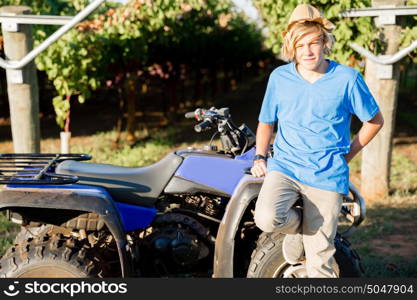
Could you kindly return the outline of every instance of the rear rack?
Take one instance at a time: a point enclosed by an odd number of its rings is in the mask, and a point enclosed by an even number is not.
[[[73,175],[59,174],[54,173],[56,165],[61,162],[67,160],[71,160],[82,161],[91,159],[91,155],[83,154],[56,154],[31,153],[27,154],[0,154],[0,184],[68,184],[78,182],[78,177]]]

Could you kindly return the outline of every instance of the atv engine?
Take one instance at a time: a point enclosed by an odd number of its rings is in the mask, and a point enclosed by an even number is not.
[[[207,267],[212,261],[214,245],[214,238],[210,235],[209,230],[195,219],[189,216],[178,213],[169,213],[157,217],[153,224],[153,232],[144,238],[142,247],[140,263],[140,268],[143,275],[151,277],[156,276],[181,276],[194,275],[204,269],[207,273]]]

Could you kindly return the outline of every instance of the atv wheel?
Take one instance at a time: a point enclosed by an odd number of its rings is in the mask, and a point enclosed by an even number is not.
[[[14,244],[19,244],[24,242],[31,238],[34,239],[38,238],[46,234],[50,231],[52,230],[53,226],[51,225],[42,225],[38,227],[31,227],[29,228],[25,227],[21,227],[21,228],[20,232],[16,235],[15,239]]]
[[[282,243],[285,235],[280,233],[262,233],[259,238],[257,243],[257,247],[252,254],[252,259],[248,269],[247,277],[254,278],[306,278],[307,276],[306,268],[304,262],[295,265],[291,265],[286,262],[282,253]],[[337,235],[335,239],[335,245],[336,249],[335,258],[338,264],[340,273],[340,277],[360,277],[363,272],[363,268],[358,255],[355,250],[350,247],[350,243],[345,239]]]
[[[0,260],[0,277],[23,278],[76,278],[95,277],[97,273],[96,267],[92,260],[86,258],[86,249],[83,242],[67,238],[63,238],[58,235],[51,236],[46,235],[37,239],[30,239],[21,242],[15,246],[10,248],[4,256]]]

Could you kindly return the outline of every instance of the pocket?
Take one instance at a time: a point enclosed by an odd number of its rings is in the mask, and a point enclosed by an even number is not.
[[[327,95],[320,97],[316,98],[316,102],[312,104],[312,113],[317,117],[321,119],[326,119],[331,120],[340,118],[342,115],[343,99],[343,95]]]

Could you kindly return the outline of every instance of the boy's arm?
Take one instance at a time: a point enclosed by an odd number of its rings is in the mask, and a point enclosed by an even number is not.
[[[256,135],[256,154],[261,155],[266,157],[268,153],[270,142],[273,132],[273,128],[274,124],[263,123],[259,122]],[[252,174],[256,177],[260,177],[265,175],[267,171],[266,165],[266,161],[259,159],[254,162],[254,165],[251,170]]]
[[[379,111],[370,121],[364,122],[358,134],[352,142],[350,146],[350,151],[345,156],[346,162],[349,163],[357,153],[359,153],[363,147],[365,147],[376,135],[383,125],[384,121],[382,114]]]

